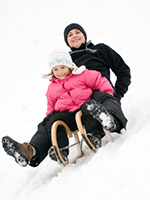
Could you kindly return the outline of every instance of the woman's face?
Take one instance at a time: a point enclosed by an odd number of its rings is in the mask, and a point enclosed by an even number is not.
[[[83,42],[84,44],[85,42],[85,36],[84,35],[80,30],[76,29],[72,29],[68,34],[67,36],[67,40],[70,47],[79,48]]]

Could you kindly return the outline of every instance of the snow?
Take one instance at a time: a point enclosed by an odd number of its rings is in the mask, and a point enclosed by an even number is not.
[[[103,147],[95,154],[89,151],[87,151],[84,157],[78,160],[77,164],[73,164],[63,167],[52,161],[47,157],[38,168],[33,168],[29,166],[23,168],[16,164],[12,157],[6,155],[1,145],[0,152],[1,157],[0,162],[0,186],[1,190],[0,195],[0,199],[7,200],[34,200],[62,199],[69,200],[83,199],[124,200],[128,199],[137,200],[146,200],[150,199],[150,193],[149,189],[150,181],[150,164],[149,160],[150,146],[150,108],[149,104],[150,100],[150,94],[149,90],[150,84],[150,63],[149,59],[150,45],[150,5],[148,0],[128,0],[124,1],[116,0],[81,0],[72,1],[66,0],[25,0],[0,0],[0,64],[1,68],[0,79],[0,118],[1,122],[0,131],[1,138],[7,134],[19,142],[29,141],[32,136],[36,131],[38,123],[44,118],[46,111],[46,99],[45,95],[49,81],[41,78],[43,74],[48,72],[48,60],[49,52],[58,48],[69,50],[64,41],[63,36],[63,32],[65,27],[72,22],[76,22],[82,25],[87,32],[88,40],[92,39],[92,42],[96,44],[101,42],[107,44],[119,53],[130,67],[132,75],[132,83],[126,95],[122,100],[122,107],[125,114],[128,119],[127,131],[123,131],[121,136],[114,134],[115,140],[113,141],[105,142]],[[112,74],[112,79],[116,79]]]

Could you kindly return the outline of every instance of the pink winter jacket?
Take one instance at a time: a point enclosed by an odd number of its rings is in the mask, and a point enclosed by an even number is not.
[[[104,77],[101,76],[101,73],[93,70],[89,70],[85,69],[81,74],[76,75],[72,74],[72,73],[67,76],[63,80],[54,78],[50,80],[51,83],[49,84],[48,89],[46,94],[47,100],[47,109],[46,116],[50,114],[53,110],[59,111],[63,111],[67,110],[71,112],[72,112],[80,108],[82,104],[86,101],[91,99],[91,96],[93,92],[93,90],[98,90],[102,92],[106,92],[112,95],[114,91],[108,80]]]

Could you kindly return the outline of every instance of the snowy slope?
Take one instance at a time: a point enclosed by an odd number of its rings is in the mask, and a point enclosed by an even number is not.
[[[48,84],[48,81],[41,79],[42,74],[48,72],[48,65],[47,63],[49,52],[54,49],[60,48],[69,49],[65,44],[63,38],[63,30],[69,23],[76,22],[82,25],[87,32],[88,40],[92,39],[93,43],[105,43],[117,51],[124,59],[126,63],[130,66],[132,74],[132,83],[127,94],[122,101],[122,106],[125,114],[129,121],[127,127],[127,131],[123,131],[122,136],[115,136],[116,140],[105,145],[94,155],[89,152],[74,165],[63,167],[52,161],[48,157],[43,161],[39,167],[35,168],[28,167],[22,168],[16,164],[12,158],[6,155],[0,145],[0,153],[1,157],[0,162],[0,199],[5,200],[46,200],[50,199],[57,200],[97,199],[110,200],[124,200],[128,199],[137,200],[150,200],[150,194],[149,190],[150,180],[150,164],[149,160],[150,146],[150,94],[149,90],[150,86],[150,64],[149,57],[150,47],[149,43],[150,27],[150,5],[148,0],[128,0],[124,1],[116,0],[81,0],[72,1],[66,0],[25,0],[6,0],[8,1],[0,0],[0,65],[1,69],[0,78],[0,118],[1,122],[0,131],[0,136],[8,135],[20,142],[28,141],[36,131],[37,124],[44,118],[46,110],[46,100],[45,95]]]

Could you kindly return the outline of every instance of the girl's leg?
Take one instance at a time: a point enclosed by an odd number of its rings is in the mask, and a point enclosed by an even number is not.
[[[73,112],[64,111],[62,112],[57,112],[54,117],[51,118],[47,126],[48,132],[48,134],[51,141],[51,127],[54,122],[60,120],[66,123],[71,130],[71,131],[75,131],[77,128],[77,126],[75,120],[75,115],[77,111]],[[63,126],[59,126],[57,130],[58,146],[61,147],[59,148],[64,147],[68,145],[68,139],[67,134],[64,127]]]
[[[8,136],[3,137],[2,139],[2,143],[3,147],[7,154],[15,158],[15,160],[19,165],[24,166],[28,165],[28,164],[34,167],[38,166],[42,160],[46,157],[48,151],[51,145],[51,141],[49,139],[47,132],[47,124],[52,116],[54,116],[56,112],[54,110],[48,117],[44,118],[44,120],[38,125],[38,129],[34,136],[32,138],[30,142],[31,143],[22,143],[24,144],[19,143]]]
[[[71,112],[66,111],[62,112],[58,112],[54,117],[52,117],[47,126],[48,130],[48,134],[51,141],[51,128],[54,122],[60,120],[66,123],[71,130],[74,131],[77,129],[76,122],[75,123],[75,118],[76,110],[75,112]],[[57,140],[59,148],[62,148],[68,146],[69,142],[67,134],[65,128],[62,126],[58,126],[57,129]],[[67,163],[68,161],[67,155],[69,154],[69,148],[68,148],[61,150],[61,154],[63,158]],[[49,152],[49,155],[52,160],[56,161],[57,159],[52,146]]]
[[[77,129],[75,121],[75,113],[77,112],[70,113],[66,111],[67,112],[58,113],[60,112],[53,111],[48,117],[44,118],[44,120],[38,125],[38,129],[34,136],[31,139],[30,143],[26,144],[21,144],[19,143],[7,136],[3,137],[2,141],[4,149],[7,153],[15,158],[16,162],[22,166],[26,166],[30,160],[29,166],[35,167],[38,166],[47,155],[49,149],[52,145],[51,138],[51,127],[54,122],[58,120],[62,120],[69,126],[71,130],[75,130]],[[68,145],[68,138],[65,130],[63,127],[59,127],[58,130],[58,142],[60,147],[63,147]],[[34,152],[36,152],[35,154],[34,156]]]
[[[39,165],[47,155],[48,153],[48,151],[52,145],[51,139],[49,138],[48,133],[47,126],[51,118],[53,118],[57,113],[58,112],[54,111],[51,113],[46,117],[43,120],[38,126],[38,129],[34,136],[31,138],[30,143],[35,149],[36,151],[36,155],[32,158],[30,162],[30,166],[35,167]]]
[[[72,131],[73,130],[77,129],[75,121],[75,114],[76,112],[71,113],[67,111],[61,112],[59,112],[53,111],[48,117],[44,118],[44,120],[38,125],[38,129],[36,133],[32,138],[30,142],[31,145],[35,148],[37,153],[36,154],[31,160],[30,165],[35,167],[36,166],[40,164],[47,155],[49,150],[52,145],[51,136],[51,129],[52,125],[55,121],[60,120],[64,121],[69,127]],[[60,148],[67,146],[68,146],[68,139],[67,134],[64,127],[60,126],[59,126],[57,130],[57,132],[58,144]],[[69,153],[67,149],[67,154]]]

